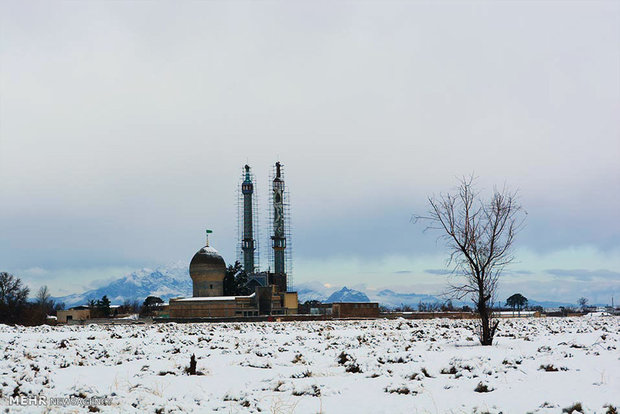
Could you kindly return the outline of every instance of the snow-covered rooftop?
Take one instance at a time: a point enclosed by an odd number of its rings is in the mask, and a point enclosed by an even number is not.
[[[194,297],[178,299],[175,299],[175,301],[229,301],[234,300],[237,298],[251,298],[255,296],[255,292],[250,295],[246,296],[225,296],[203,297]]]
[[[211,255],[220,256],[219,252],[214,248],[210,246],[205,246],[198,252],[202,254]]]
[[[228,301],[235,300],[235,296],[217,296],[213,297],[194,297],[179,299],[174,300],[176,301]]]

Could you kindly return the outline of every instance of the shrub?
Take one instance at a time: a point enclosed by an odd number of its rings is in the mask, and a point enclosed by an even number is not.
[[[562,371],[568,371],[568,368],[564,367],[557,368],[553,365],[552,364],[549,364],[545,365],[540,365],[539,370],[544,370],[548,372],[556,372],[561,370]]]
[[[444,368],[441,370],[441,374],[456,374],[457,372],[456,367],[452,365],[450,368]]]
[[[568,414],[572,413],[576,411],[580,413],[584,413],[582,406],[580,402],[577,402],[571,406],[567,407],[562,410],[562,413],[568,413]]]
[[[346,372],[351,373],[361,373],[363,372],[358,364],[354,362],[353,362],[346,366]]]
[[[291,378],[308,378],[312,376],[313,375],[311,371],[309,370],[307,370],[300,373],[291,375]]]
[[[479,382],[479,383],[475,389],[474,390],[475,392],[482,393],[490,392],[494,390],[493,388],[487,387],[489,386],[481,382]]]
[[[185,368],[185,372],[189,375],[196,375],[196,371],[197,363],[195,358],[195,354],[192,354],[191,358],[190,359],[190,364],[189,366]]]
[[[429,378],[433,378],[428,372],[426,369],[427,368],[422,368],[421,371],[425,376],[425,377]]]
[[[410,380],[413,380],[422,381],[423,377],[421,374],[417,373],[414,373],[406,377]]]
[[[391,387],[393,388],[387,387],[384,390],[384,391],[391,394],[394,393],[404,395],[408,395],[410,394],[415,395],[418,393],[415,391],[411,390],[407,387],[403,385],[404,386],[396,387]]]
[[[319,387],[316,385],[311,385],[313,386],[309,389],[308,389],[301,391],[296,390],[292,392],[292,395],[297,396],[301,396],[308,395],[316,397],[318,397],[321,395],[321,391]]]
[[[339,355],[337,359],[338,364],[341,365],[345,365],[347,362],[352,360],[352,357],[343,351],[339,354]]]

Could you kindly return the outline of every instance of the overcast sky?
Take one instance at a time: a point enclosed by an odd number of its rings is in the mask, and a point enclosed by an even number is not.
[[[501,283],[502,294],[518,290],[531,299],[576,301],[582,295],[596,302],[620,301],[620,2],[204,2],[112,2],[4,1],[0,4],[0,269],[20,276],[33,288],[47,283],[54,295],[77,292],[137,268],[187,262],[204,243],[204,228],[214,229],[213,243],[229,264],[236,258],[236,189],[242,165],[249,161],[255,172],[265,220],[268,176],[276,159],[285,164],[292,205],[295,281],[374,287],[397,286],[407,292],[438,293],[443,283],[446,253],[434,235],[409,222],[412,214],[426,211],[428,195],[453,190],[459,176],[475,173],[483,192],[505,184],[517,190],[528,213],[527,226],[517,239],[517,261]]]

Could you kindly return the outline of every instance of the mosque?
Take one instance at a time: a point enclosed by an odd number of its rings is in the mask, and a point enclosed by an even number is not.
[[[209,246],[208,231],[206,245],[195,254],[190,263],[189,272],[193,282],[193,297],[170,299],[168,311],[171,318],[240,317],[296,314],[298,307],[297,292],[289,291],[290,261],[290,252],[287,252],[288,218],[288,206],[281,163],[277,162],[271,184],[271,198],[270,213],[273,271],[260,272],[256,264],[256,230],[254,224],[256,216],[254,188],[254,179],[249,165],[244,166],[241,185],[240,244],[243,266],[248,276],[247,287],[253,290],[252,294],[245,296],[224,296],[224,281],[226,274],[226,262],[213,246]]]

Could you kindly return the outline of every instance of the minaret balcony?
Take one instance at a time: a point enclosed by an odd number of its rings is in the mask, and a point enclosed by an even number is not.
[[[272,235],[272,247],[275,249],[282,249],[286,248],[286,240],[285,238],[273,237]]]
[[[251,183],[243,183],[242,186],[242,193],[245,194],[249,194],[253,193],[253,184]]]

